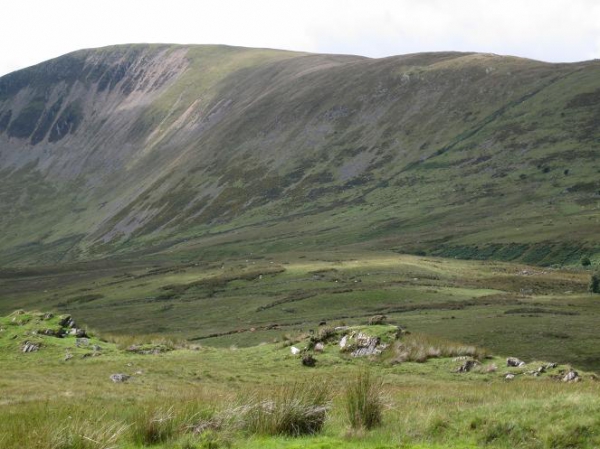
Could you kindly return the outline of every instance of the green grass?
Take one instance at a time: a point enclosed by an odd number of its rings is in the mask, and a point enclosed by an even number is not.
[[[462,362],[443,355],[420,363],[407,361],[393,365],[385,354],[379,358],[355,359],[338,349],[339,334],[327,343],[324,352],[314,354],[318,361],[315,368],[301,367],[299,356],[292,356],[288,344],[270,344],[240,349],[186,348],[144,356],[105,344],[100,356],[62,360],[65,347],[75,352],[74,339],[43,337],[44,344],[37,353],[22,354],[16,347],[3,344],[11,335],[4,330],[0,334],[2,408],[0,412],[0,448],[136,448],[225,447],[242,448],[265,447],[342,447],[373,448],[390,447],[457,448],[476,447],[507,448],[517,446],[547,448],[568,446],[592,448],[598,444],[599,383],[582,371],[583,382],[568,385],[554,378],[569,367],[562,365],[537,377],[526,374],[542,364],[534,361],[523,368],[507,368],[502,357],[493,356],[481,362],[498,365],[496,370],[477,370],[464,374],[455,372]],[[348,419],[348,401],[362,398],[355,404],[370,417],[380,416],[380,425],[354,429]],[[9,325],[13,317],[3,319],[2,328],[12,326],[21,338],[37,327],[36,314],[20,314],[19,323]],[[385,337],[396,332],[394,326],[374,326],[371,334]],[[128,382],[115,385],[108,376],[116,372],[132,375]],[[293,340],[297,348],[309,345],[309,335]],[[512,382],[503,379],[509,371],[518,375]],[[363,332],[369,332],[370,326],[359,326]],[[369,381],[365,382],[365,370],[369,370]],[[413,335],[403,335],[400,342]]]
[[[390,323],[406,326],[409,330],[526,359],[544,359],[571,363],[581,368],[599,370],[599,360],[593,349],[598,338],[594,330],[600,302],[587,292],[590,273],[587,269],[559,270],[522,265],[398,255],[390,252],[309,252],[216,261],[189,258],[184,264],[162,259],[135,265],[75,265],[54,270],[5,271],[0,281],[2,296],[0,311],[9,313],[16,308],[57,310],[75,315],[90,328],[97,330],[122,347],[154,342],[175,348],[183,338],[197,344],[223,347],[256,345],[264,342],[281,341],[285,334],[316,331],[323,320],[330,328],[347,322],[366,324],[371,316],[385,314]]]

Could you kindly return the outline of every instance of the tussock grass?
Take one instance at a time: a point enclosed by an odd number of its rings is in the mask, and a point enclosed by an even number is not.
[[[429,359],[444,357],[471,357],[477,359],[485,358],[488,354],[484,349],[471,345],[456,343],[428,335],[415,334],[403,336],[401,340],[394,343],[392,352],[391,363],[412,362],[424,363]]]
[[[347,416],[350,426],[354,429],[364,429],[368,430],[381,424],[383,411],[382,392],[383,387],[381,380],[373,376],[369,370],[361,370],[351,382],[347,385],[344,397]]]
[[[321,431],[325,422],[330,405],[330,397],[329,388],[326,383],[293,383],[281,387],[277,387],[268,394],[260,393],[246,399],[242,405],[228,412],[231,418],[237,422],[237,427],[249,433],[261,435],[284,435],[291,436],[312,435]]]

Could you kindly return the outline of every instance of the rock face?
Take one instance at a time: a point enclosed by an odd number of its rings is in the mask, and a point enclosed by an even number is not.
[[[362,332],[358,333],[352,333],[343,337],[339,343],[341,351],[350,351],[353,357],[359,357],[379,355],[388,346],[380,343],[380,337],[370,336]]]

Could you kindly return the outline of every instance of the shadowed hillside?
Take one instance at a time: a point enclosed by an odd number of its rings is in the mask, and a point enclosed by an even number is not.
[[[161,252],[244,255],[253,252],[276,253],[300,247],[306,250],[345,246],[468,258],[492,258],[542,264],[568,264],[599,251],[597,232],[600,192],[598,152],[600,140],[600,63],[550,64],[511,57],[470,53],[428,53],[376,59],[218,46],[131,45],[79,51],[0,78],[0,262],[4,265],[47,264],[126,255],[134,258]]]

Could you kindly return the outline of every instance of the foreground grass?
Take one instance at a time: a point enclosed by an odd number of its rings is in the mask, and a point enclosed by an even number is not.
[[[328,342],[323,353],[315,353],[317,367],[307,369],[289,349],[291,344],[302,349],[312,341],[309,335],[281,343],[236,349],[202,347],[174,349],[166,352],[143,354],[119,349],[116,344],[92,337],[102,345],[101,355],[85,358],[81,352],[65,362],[65,348],[75,345],[75,337],[59,339],[46,336],[40,351],[26,354],[19,351],[18,341],[29,336],[36,320],[23,324],[8,324],[6,318],[2,323],[0,355],[2,366],[0,373],[0,448],[66,449],[213,448],[464,448],[479,447],[502,448],[596,448],[600,443],[600,384],[585,372],[581,383],[564,383],[555,378],[565,365],[536,378],[525,373],[542,364],[533,362],[522,368],[506,368],[503,358],[489,357],[484,363],[497,365],[497,370],[475,370],[461,375],[455,371],[464,361],[444,356],[442,349],[458,355],[455,344],[411,334],[403,336],[396,343],[428,345],[437,354],[422,362],[393,360],[399,348],[392,344],[382,357],[356,359],[340,351],[335,340]],[[348,416],[348,404],[357,397],[380,401],[380,425],[355,425]],[[355,328],[389,340],[385,325]],[[113,383],[108,377],[115,372],[133,376],[126,383]],[[365,373],[382,382],[371,390],[365,381]],[[509,371],[517,376],[511,382],[503,378]],[[20,314],[21,319],[36,314]]]

